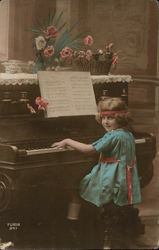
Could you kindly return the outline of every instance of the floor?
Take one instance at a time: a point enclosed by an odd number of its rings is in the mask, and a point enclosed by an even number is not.
[[[142,219],[144,224],[145,224],[145,233],[146,234],[142,235],[134,241],[129,243],[129,248],[124,248],[127,249],[137,249],[135,250],[142,249],[158,249],[159,247],[159,219],[157,222],[157,217],[151,217],[147,218],[143,217]],[[112,249],[114,248],[109,248],[106,246],[105,245],[104,249]],[[124,249],[123,247],[122,249]]]
[[[159,168],[158,170],[159,164],[159,152],[158,152],[154,161],[154,175],[151,181],[148,186],[142,190],[143,195],[143,201],[141,205],[137,206],[139,208],[140,212],[139,214],[142,220],[145,225],[145,234],[139,237],[135,243],[136,247],[133,249],[158,249],[159,247]]]
[[[142,219],[145,225],[145,234],[141,236],[137,239],[135,243],[136,247],[135,249],[158,249],[159,247],[159,217],[143,217]]]

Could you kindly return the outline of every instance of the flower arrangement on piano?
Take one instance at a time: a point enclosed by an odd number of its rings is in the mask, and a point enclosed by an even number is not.
[[[42,22],[38,20],[38,29],[30,29],[33,33],[33,47],[36,55],[35,62],[33,69],[33,73],[35,73],[39,70],[56,70],[58,66],[72,66],[77,70],[85,71],[89,71],[93,74],[108,74],[112,65],[115,69],[118,57],[117,53],[113,53],[113,43],[106,45],[104,49],[99,49],[94,52],[90,48],[94,42],[93,37],[85,32],[81,32],[76,35],[72,34],[77,25],[72,25],[72,27],[68,29],[67,27],[65,30],[66,22],[60,24],[62,19],[63,11],[56,17],[56,10],[52,15],[49,10],[48,18]]]
[[[31,114],[39,114],[41,110],[42,111],[45,111],[48,104],[49,103],[42,98],[43,97],[38,96],[37,98],[36,96],[35,102],[36,106],[34,109],[33,106],[29,103],[27,103],[27,107]]]
[[[62,20],[63,10],[57,17],[55,9],[53,14],[49,11],[47,19],[42,22],[39,19],[37,22],[38,28],[30,30],[33,32],[33,46],[35,53],[36,58],[35,59],[35,63],[33,69],[33,73],[35,73],[39,70],[54,70],[57,66],[70,63],[71,61],[73,50],[79,48],[81,40],[87,32],[83,32],[76,34],[78,35],[73,35],[74,30],[77,26],[77,24],[72,25],[71,28],[65,28],[67,24],[65,21],[61,24]]]
[[[74,53],[74,60],[78,68],[83,71],[89,71],[93,74],[97,75],[104,74],[108,74],[110,70],[111,67],[115,68],[117,63],[118,57],[117,53],[114,53],[113,50],[113,43],[106,45],[105,46],[104,50],[100,49],[97,49],[96,52],[93,52],[90,48],[93,44],[93,37],[89,35],[84,38],[84,44],[85,48],[84,50],[76,51]]]

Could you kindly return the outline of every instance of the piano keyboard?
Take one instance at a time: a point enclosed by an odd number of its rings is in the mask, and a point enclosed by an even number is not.
[[[74,150],[74,149],[69,147],[67,148],[55,148],[49,147],[51,148],[44,148],[38,149],[26,150],[26,154],[29,156],[30,155],[35,155],[49,153],[61,152],[63,151]]]
[[[61,152],[63,151],[74,150],[74,149],[70,147],[64,148],[55,148],[50,147],[46,148],[40,148],[36,149],[26,150],[26,154],[29,156],[30,155],[35,155],[49,153]],[[141,138],[139,139],[135,139],[135,143],[137,144],[141,144],[146,143],[146,139],[145,138]]]

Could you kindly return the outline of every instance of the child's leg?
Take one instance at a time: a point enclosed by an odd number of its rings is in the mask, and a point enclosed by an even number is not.
[[[71,200],[68,205],[67,215],[66,215],[67,235],[68,244],[69,248],[74,249],[78,247],[79,245],[79,241],[80,239],[79,234],[80,236],[79,221],[79,216],[80,212],[81,204],[80,198],[77,192],[78,191],[73,191],[71,198]]]
[[[67,219],[72,220],[78,220],[80,211],[81,203],[81,199],[78,193],[76,192],[78,191],[74,191],[72,195],[72,199],[68,206],[68,208]]]

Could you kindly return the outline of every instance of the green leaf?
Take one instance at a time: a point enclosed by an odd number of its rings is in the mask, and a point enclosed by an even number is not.
[[[79,33],[71,39],[71,42],[76,41],[76,40],[84,38],[84,37],[86,34],[86,32],[81,32]]]
[[[56,15],[56,9],[54,9],[54,11],[51,17],[50,18],[50,23],[53,23],[55,15]]]
[[[47,26],[47,19],[45,17],[43,20],[43,25],[45,29]]]
[[[76,28],[79,23],[79,21],[78,21],[74,23],[69,30],[71,33],[75,27]]]
[[[40,35],[44,33],[40,30],[36,29],[31,29],[32,32]]]
[[[56,40],[51,38],[47,41],[47,45],[54,45],[56,41]]]
[[[65,47],[67,46],[73,49],[74,48],[80,48],[81,42],[82,44],[81,38],[83,38],[86,33],[87,32],[81,32],[72,38],[71,37],[72,33],[71,35],[72,28],[71,26],[71,29],[66,30],[61,36],[57,42],[55,49],[55,54],[59,55],[61,50]]]
[[[55,48],[55,52],[58,56],[60,52],[64,47],[66,47],[69,41],[70,35],[70,34],[67,29],[61,36],[58,40]]]
[[[42,64],[35,64],[33,67],[32,72],[35,73],[36,73],[40,70],[42,70],[43,66],[42,68]]]
[[[57,28],[60,21],[63,14],[63,11],[61,11],[61,12],[57,18],[55,24],[55,25]]]
[[[51,64],[53,60],[53,56],[49,57],[47,60],[47,64],[50,65]]]
[[[38,26],[39,26],[42,31],[44,27],[43,26],[39,19],[37,19],[36,22]]]
[[[65,23],[61,25],[58,29],[58,32],[60,32],[64,27],[67,23],[65,21]]]
[[[79,49],[79,47],[82,51],[81,46],[81,44],[79,43],[74,43],[76,44],[72,43],[74,44],[69,44],[69,47],[73,49]]]
[[[47,23],[49,27],[50,25],[51,15],[50,10],[49,8],[48,17],[48,22]]]

